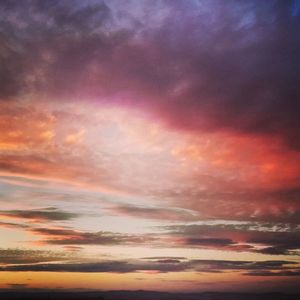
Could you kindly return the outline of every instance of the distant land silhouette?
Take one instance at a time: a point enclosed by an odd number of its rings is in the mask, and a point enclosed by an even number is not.
[[[64,291],[42,290],[0,290],[0,299],[11,300],[74,300],[148,300],[300,300],[300,294],[270,293],[240,293],[214,292],[192,293],[177,293],[145,291],[77,291]]]

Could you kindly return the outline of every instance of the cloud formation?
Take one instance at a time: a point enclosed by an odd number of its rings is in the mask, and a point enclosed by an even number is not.
[[[171,125],[182,128],[215,130],[221,128],[236,132],[280,136],[292,149],[299,149],[299,107],[297,99],[299,95],[298,79],[299,21],[299,12],[295,1],[274,1],[264,4],[254,1],[248,3],[213,1],[204,5],[196,2],[187,3],[180,1],[155,1],[152,5],[152,13],[138,16],[134,12],[126,14],[126,6],[107,3],[54,1],[45,3],[27,0],[21,3],[9,1],[1,4],[2,12],[1,56],[3,60],[1,94],[3,100],[34,90],[62,98],[104,98],[117,96],[138,106],[147,106]],[[141,3],[143,14],[148,7],[145,1]],[[122,19],[116,19],[116,14],[122,14]]]
[[[267,255],[299,255],[300,244],[298,243],[299,237],[299,227],[292,225],[260,223],[228,224],[205,224],[179,225],[159,226],[160,232],[155,231],[147,233],[131,234],[117,232],[101,231],[87,231],[79,230],[68,227],[41,227],[19,224],[2,222],[0,226],[25,230],[30,233],[39,237],[39,243],[46,245],[64,245],[67,247],[81,246],[90,245],[131,246],[136,247],[144,246],[158,248],[172,247],[175,248],[194,248],[253,253],[257,253]]]
[[[22,210],[1,210],[0,212],[0,216],[2,217],[16,219],[34,221],[32,222],[51,221],[64,221],[72,219],[78,217],[78,214],[62,211],[54,207],[49,207],[47,208],[42,209]]]
[[[300,244],[298,242],[300,232],[298,226],[294,227],[286,226],[282,224],[278,224],[276,229],[276,224],[250,223],[243,224],[229,224],[199,225],[195,224],[191,225],[174,225],[162,227],[164,229],[168,229],[166,234],[173,238],[173,242],[188,247],[205,247],[225,250],[254,252],[263,254],[276,255],[298,254],[296,250],[300,248]]]
[[[195,211],[173,207],[164,207],[141,205],[119,204],[116,204],[106,209],[114,214],[120,215],[131,216],[140,218],[151,219],[165,220],[172,221],[179,221],[181,220],[186,221],[190,221],[195,220],[199,218],[198,214]]]
[[[291,278],[299,276],[300,230],[300,122],[299,111],[300,83],[300,5],[298,0],[244,1],[118,0],[52,0],[8,0],[0,3],[0,200],[3,205],[0,213],[1,241],[4,247],[17,247],[21,241],[29,244],[35,250],[2,249],[1,271],[14,272],[32,271],[106,273],[128,273],[141,272],[146,274],[178,272],[209,276],[237,278],[273,277],[268,284],[273,286],[283,276],[289,278],[281,285],[287,288]],[[112,260],[94,261],[86,259],[85,254],[95,253],[98,248],[104,249]],[[51,251],[57,248],[83,257],[73,260]],[[148,259],[138,257],[140,249]]]
[[[33,250],[17,248],[6,248],[8,249],[0,248],[0,265],[27,264],[31,264],[47,262],[64,261],[69,260],[73,258],[71,254],[66,252],[58,251]]]
[[[59,245],[125,245],[131,245],[135,246],[157,240],[158,239],[150,235],[134,234],[126,234],[115,232],[107,232],[103,231],[95,232],[90,232],[71,229],[59,228],[41,228],[31,228],[29,231],[34,234],[41,236],[42,238],[41,242],[48,244]]]
[[[292,276],[299,275],[299,270],[293,266],[297,263],[289,261],[261,261],[257,262],[245,261],[233,261],[211,260],[190,260],[182,261],[175,259],[159,259],[157,260],[152,260],[147,262],[143,261],[110,261],[82,263],[63,263],[35,264],[9,265],[0,267],[0,271],[24,271],[47,272],[63,272],[104,273],[108,272],[113,273],[124,273],[141,272],[154,271],[158,273],[178,272],[191,271],[209,273],[220,273],[228,271],[235,271],[244,272],[245,275],[258,276],[271,276],[275,274],[274,276]]]

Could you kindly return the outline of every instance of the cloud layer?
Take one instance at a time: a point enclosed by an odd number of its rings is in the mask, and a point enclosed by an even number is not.
[[[37,91],[61,98],[80,98],[113,99],[118,98],[137,106],[147,106],[172,126],[196,130],[203,129],[215,130],[221,128],[242,133],[275,135],[284,139],[288,146],[299,150],[299,113],[298,55],[300,45],[299,34],[299,13],[296,1],[274,1],[264,4],[255,1],[244,3],[233,1],[226,3],[219,1],[186,3],[181,1],[155,1],[147,14],[149,3],[141,1],[142,14],[138,16],[135,10],[126,11],[134,2],[122,5],[106,3],[57,1],[44,3],[29,0],[21,3],[10,1],[2,3],[2,42],[1,55],[4,66],[2,73],[1,98],[5,100],[27,92]]]
[[[122,0],[56,1],[25,0],[21,1],[8,0],[0,2],[0,192],[1,242],[5,248],[0,249],[0,270],[17,276],[7,284],[22,286],[21,277],[27,272],[62,272],[77,273],[111,273],[104,276],[124,274],[129,282],[136,272],[143,278],[158,273],[171,283],[177,275],[182,279],[181,284],[198,288],[196,279],[190,284],[188,276],[214,276],[220,285],[245,287],[245,278],[259,284],[258,276],[271,279],[261,285],[270,289],[284,277],[281,287],[288,289],[299,275],[300,225],[300,83],[300,1],[240,1]],[[21,242],[31,249],[18,249]],[[225,283],[224,277],[230,277],[231,283]],[[136,279],[135,286],[144,286]],[[39,277],[35,284],[42,287]]]
[[[189,271],[209,273],[220,273],[230,271],[236,271],[243,272],[244,275],[259,276],[300,276],[299,268],[292,266],[296,263],[288,261],[261,261],[257,262],[243,261],[200,260],[185,260],[181,261],[176,259],[164,259],[154,260],[152,259],[147,262],[143,261],[109,261],[99,262],[77,263],[48,263],[13,265],[9,265],[0,267],[0,271],[24,271],[47,272],[64,272],[103,273],[124,273],[141,272],[154,271],[158,273],[179,272]]]

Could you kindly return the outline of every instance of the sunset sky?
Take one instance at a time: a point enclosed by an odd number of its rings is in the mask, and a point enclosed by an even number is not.
[[[184,291],[299,291],[300,263],[300,1],[164,0],[21,0],[0,0],[0,288],[28,288]]]

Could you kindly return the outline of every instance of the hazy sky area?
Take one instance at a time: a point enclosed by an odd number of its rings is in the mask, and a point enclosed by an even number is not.
[[[0,0],[0,288],[20,288],[178,291],[183,292],[219,291],[254,292],[299,292],[300,268],[300,1],[246,0],[86,0]]]

